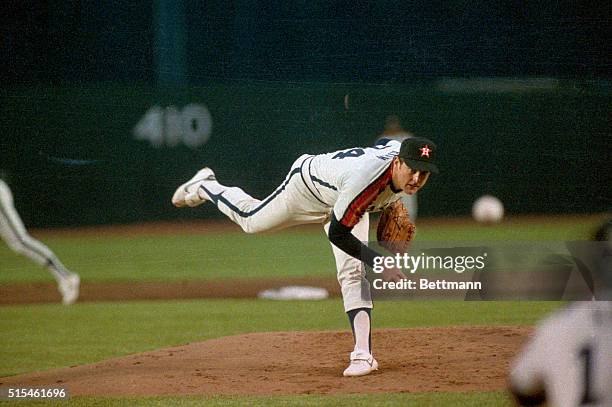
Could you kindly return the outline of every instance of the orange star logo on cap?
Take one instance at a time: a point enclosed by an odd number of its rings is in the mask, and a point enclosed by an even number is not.
[[[421,157],[425,157],[430,158],[429,152],[430,153],[432,150],[428,147],[430,146],[426,145],[418,150],[422,151],[421,152]]]

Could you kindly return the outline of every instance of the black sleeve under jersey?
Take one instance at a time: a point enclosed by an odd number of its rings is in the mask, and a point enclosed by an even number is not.
[[[328,237],[331,243],[349,255],[363,262],[371,267],[374,265],[374,258],[380,256],[376,251],[372,250],[351,233],[352,228],[342,225],[337,219],[332,210],[332,217],[328,234]]]

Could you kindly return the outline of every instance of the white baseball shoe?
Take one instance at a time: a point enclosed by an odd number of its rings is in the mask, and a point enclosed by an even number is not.
[[[61,279],[58,285],[58,288],[62,296],[62,301],[64,305],[69,305],[74,303],[77,299],[79,295],[80,287],[80,277],[76,274],[72,274],[68,276]]]
[[[172,198],[173,205],[177,207],[185,207],[183,206],[195,207],[205,202],[208,198],[204,191],[199,190],[202,184],[207,181],[212,181],[216,180],[214,173],[210,168],[206,167],[199,171],[188,181],[177,188]]]
[[[356,350],[350,353],[350,363],[348,367],[344,370],[343,375],[347,377],[365,376],[373,371],[378,370],[378,363],[371,354],[365,351]]]

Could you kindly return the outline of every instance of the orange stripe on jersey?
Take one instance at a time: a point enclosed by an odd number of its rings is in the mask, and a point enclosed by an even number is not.
[[[347,227],[352,227],[357,224],[372,202],[374,202],[380,193],[386,189],[387,185],[391,182],[392,176],[392,164],[389,168],[359,194],[349,205],[344,215],[340,221],[340,223]]]

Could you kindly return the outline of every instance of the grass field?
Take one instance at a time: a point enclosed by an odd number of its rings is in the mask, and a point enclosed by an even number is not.
[[[406,394],[376,394],[332,396],[316,396],[310,395],[302,396],[258,397],[236,397],[232,396],[216,397],[158,397],[136,398],[104,398],[78,397],[71,399],[68,403],[73,406],[115,406],[119,407],[128,406],[211,406],[215,407],[232,406],[309,406],[338,406],[374,407],[395,406],[428,406],[432,407],[443,406],[486,407],[511,406],[513,405],[508,395],[504,392],[484,392],[482,393],[428,393]],[[46,406],[57,405],[59,402],[41,401],[20,401],[18,406]]]
[[[87,363],[163,347],[247,332],[313,330],[345,330],[348,325],[339,299],[315,302],[299,301],[281,303],[261,300],[196,300],[82,303],[67,308],[57,304],[0,306],[0,376]],[[254,237],[235,233],[216,235],[181,235],[114,237],[53,236],[46,233],[41,239],[51,247],[68,266],[81,274],[83,281],[163,281],[236,277],[327,275],[334,272],[333,261],[328,244],[319,231],[311,229],[295,229],[283,233]],[[561,304],[557,302],[510,302],[390,301],[378,303],[374,315],[374,328],[458,325],[531,325]],[[198,405],[204,402],[208,405],[414,405],[451,406],[509,405],[505,392],[493,393],[443,393],[325,396],[243,397],[74,398],[71,402],[75,405]],[[509,239],[520,240],[545,240],[586,239],[595,221],[582,222],[576,219],[569,221],[515,224],[486,228],[438,223],[422,228],[418,239],[429,240]],[[0,246],[0,284],[51,280],[48,275],[24,259],[13,255],[6,247]]]
[[[159,236],[145,235],[123,236],[102,235],[98,236],[83,236],[79,235],[55,237],[43,232],[40,239],[52,249],[66,265],[78,272],[85,281],[165,281],[199,279],[215,279],[236,277],[313,276],[333,276],[335,266],[330,246],[319,227],[289,229],[281,233],[260,235],[255,237],[239,232],[234,228],[225,234],[165,235]],[[446,225],[440,222],[419,224],[418,241],[453,240],[463,241],[476,240],[575,240],[586,239],[596,223],[591,217],[586,220],[557,218],[553,221],[548,219],[535,223],[525,221],[482,227],[467,223]],[[4,245],[0,245],[0,257],[2,264],[0,283],[51,281],[50,275],[28,260],[15,255]]]

